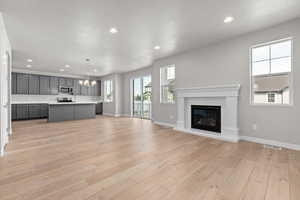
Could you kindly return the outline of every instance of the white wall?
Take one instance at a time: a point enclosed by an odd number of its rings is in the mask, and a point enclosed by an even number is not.
[[[5,58],[7,51],[9,54],[11,59],[11,48],[6,31],[4,22],[2,16],[1,12],[0,14],[0,61],[1,59],[0,66],[0,123],[0,155],[4,155],[4,147],[5,145],[8,141],[8,136],[10,131],[10,117],[9,119],[10,113],[10,101],[9,97],[10,93],[9,88],[10,82],[11,81],[7,82],[7,77],[8,77],[10,81],[10,76],[11,66],[9,70],[5,63]],[[3,106],[7,104],[7,100],[8,100],[8,104],[6,108],[4,107],[6,106]]]
[[[130,78],[144,73],[152,72],[153,107],[153,120],[159,122],[175,124],[176,120],[176,104],[160,104],[159,91],[159,68],[167,65],[176,64],[176,88],[198,87],[240,83],[242,87],[239,105],[239,125],[241,135],[295,144],[300,144],[300,136],[298,127],[300,111],[300,48],[300,18],[283,24],[260,31],[255,32],[225,41],[217,43],[177,55],[155,61],[152,68],[147,68],[136,71],[123,74],[123,79],[124,83],[123,90],[124,95],[123,112],[129,115],[130,107],[130,92]],[[250,105],[250,86],[249,63],[249,48],[254,45],[279,39],[293,36],[294,40],[293,81],[294,93],[294,106],[256,106]],[[253,130],[253,124],[256,124],[257,130]]]
[[[154,71],[158,71],[158,68],[167,64],[176,64],[176,88],[195,87],[240,83],[242,87],[241,92],[239,108],[239,124],[242,135],[296,144],[300,144],[300,137],[298,125],[299,121],[300,107],[299,103],[300,99],[300,66],[300,39],[300,20],[299,19],[284,24],[242,36],[216,44],[205,47],[182,54],[157,61],[154,64]],[[294,106],[254,106],[250,105],[250,87],[249,64],[249,48],[253,45],[288,37],[294,37],[293,83],[294,89]],[[175,114],[176,107],[174,106],[157,104],[157,99],[156,97],[155,108],[155,115],[159,121],[175,123],[175,119],[169,117]],[[253,130],[253,124],[256,124],[257,130]]]
[[[104,102],[103,100],[103,114],[105,115],[120,116],[122,113],[122,98],[123,100],[122,83],[123,85],[122,77],[120,74],[114,74],[102,77],[101,78],[101,94],[104,99],[104,81],[107,80],[112,80],[113,82],[113,101],[111,102]]]

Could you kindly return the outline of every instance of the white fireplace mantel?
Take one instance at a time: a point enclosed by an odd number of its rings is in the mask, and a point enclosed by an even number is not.
[[[175,129],[181,131],[193,134],[215,138],[233,142],[238,142],[239,138],[238,119],[238,100],[240,87],[239,83],[235,85],[229,85],[215,86],[196,88],[182,88],[176,89],[177,105],[177,120]],[[221,106],[221,133],[217,133],[195,129],[191,129],[191,108],[190,110],[191,105],[212,105]]]

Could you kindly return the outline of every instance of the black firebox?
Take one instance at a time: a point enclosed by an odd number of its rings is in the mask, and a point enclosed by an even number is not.
[[[221,106],[214,106],[196,105],[192,105],[191,108],[191,127],[195,129],[198,129],[210,131],[221,133]]]

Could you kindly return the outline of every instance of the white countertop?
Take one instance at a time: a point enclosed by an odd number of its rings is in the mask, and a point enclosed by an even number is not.
[[[24,101],[25,102],[12,102],[12,104],[42,104],[57,105],[72,104],[93,104],[102,103],[102,101],[84,102],[82,101],[75,102],[77,101],[73,102],[63,102],[61,103],[53,101],[54,102],[42,101],[32,101],[28,102]]]
[[[47,104],[52,105],[67,105],[82,104],[96,104],[99,102],[51,102]]]

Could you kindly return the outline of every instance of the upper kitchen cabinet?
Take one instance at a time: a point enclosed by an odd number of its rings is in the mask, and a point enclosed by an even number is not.
[[[17,92],[15,93],[20,94],[28,94],[29,92],[29,75],[27,74],[18,73],[17,76],[17,90],[16,88]]]
[[[81,85],[80,88],[80,94],[84,96],[88,96],[89,94],[89,87],[84,85]]]
[[[97,90],[96,96],[101,96],[101,80],[98,80],[97,83],[97,88],[96,86]]]
[[[74,95],[81,95],[81,86],[79,82],[81,80],[74,79],[74,83],[73,92]]]
[[[57,95],[59,92],[59,78],[57,77],[50,77],[50,94],[53,95]]]
[[[29,83],[28,94],[36,95],[40,94],[40,80],[38,75],[29,75]]]
[[[69,78],[60,78],[59,81],[59,86],[62,87],[73,87],[74,86],[73,79]]]
[[[12,89],[11,93],[13,94],[17,94],[17,74],[16,73],[12,73],[11,78],[11,91]]]
[[[40,94],[43,95],[49,95],[50,93],[50,77],[48,76],[40,76]]]

